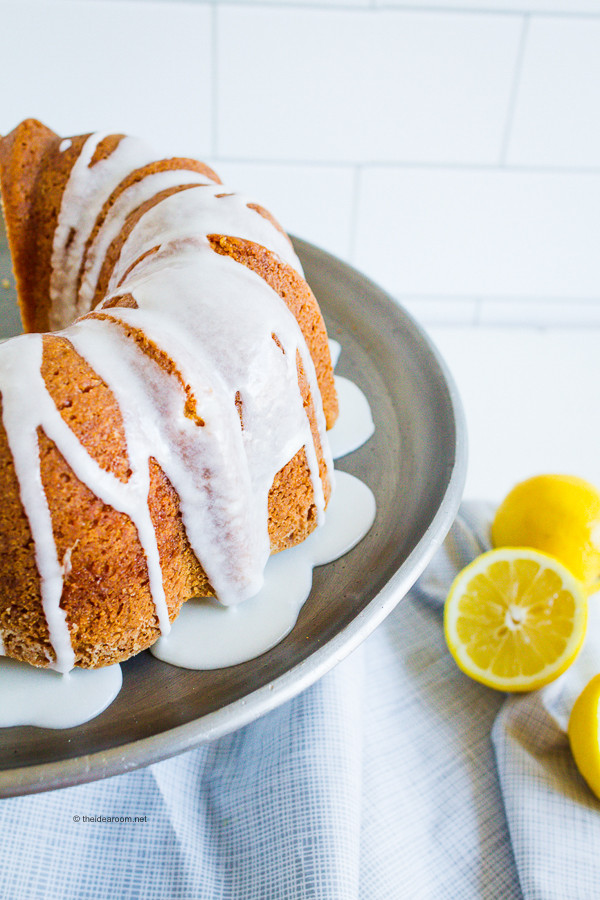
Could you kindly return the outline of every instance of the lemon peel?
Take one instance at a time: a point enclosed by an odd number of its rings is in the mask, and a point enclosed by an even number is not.
[[[600,798],[600,675],[596,675],[586,686],[576,700],[569,719],[568,728],[568,735],[572,753],[578,769],[590,788],[596,796]]]
[[[584,479],[571,475],[544,474],[535,476],[518,483],[509,493],[498,508],[491,527],[492,546],[526,546],[548,553],[560,560],[585,586],[589,594],[600,587],[600,493],[596,487]]]

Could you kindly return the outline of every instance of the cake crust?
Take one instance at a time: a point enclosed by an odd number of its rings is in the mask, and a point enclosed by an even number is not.
[[[59,607],[67,626],[76,667],[98,667],[122,661],[154,644],[162,629],[146,551],[132,516],[103,500],[78,474],[41,423],[36,430],[41,485],[49,508],[53,541],[63,578]],[[106,328],[144,357],[147,372],[180,396],[184,416],[200,434],[206,432],[205,404],[188,383],[185,366],[141,326],[140,289],[153,277],[163,277],[162,257],[172,266],[172,247],[183,248],[182,264],[187,263],[190,247],[179,238],[153,244],[130,259],[131,244],[158,208],[184,194],[200,196],[203,189],[213,192],[214,204],[236,195],[215,192],[219,177],[200,161],[175,158],[141,164],[108,188],[85,238],[75,281],[79,305],[84,274],[97,267],[97,281],[77,328]],[[279,298],[293,316],[308,351],[307,356],[274,330],[271,334],[274,358],[281,353],[293,370],[310,437],[275,473],[266,498],[266,522],[271,553],[302,542],[318,524],[318,493],[328,503],[331,487],[320,418],[331,428],[337,415],[337,401],[325,326],[316,299],[298,271],[269,248],[246,237],[212,231],[205,236],[206,254],[228,258],[234,270],[245,269],[253,297],[257,279]],[[70,176],[91,136],[62,139],[37,121],[29,119],[0,141],[0,184],[24,327],[27,332],[48,332],[52,316],[52,268]],[[4,500],[0,506],[0,530],[6,551],[0,555],[0,630],[5,654],[37,666],[55,665],[57,658],[45,608],[44,589],[30,520],[11,447],[11,434],[2,415],[0,419],[0,480]],[[68,329],[43,335],[40,372],[45,389],[61,419],[96,466],[128,489],[137,476],[129,448],[124,415],[113,389],[77,349]],[[167,618],[173,621],[188,598],[214,593],[212,583],[190,541],[180,496],[158,459],[150,454],[147,461],[147,510],[154,530]],[[97,142],[87,169],[111,163],[125,137],[110,134]],[[168,178],[199,177],[203,183],[172,183],[144,198],[147,180],[164,172]],[[248,389],[231,397],[245,441]],[[257,204],[245,203],[247,217],[258,216],[274,231],[283,232],[274,218]],[[92,252],[107,232],[105,254],[96,264]],[[119,230],[111,239],[112,217],[118,218]],[[314,368],[314,379],[306,370],[307,359]]]

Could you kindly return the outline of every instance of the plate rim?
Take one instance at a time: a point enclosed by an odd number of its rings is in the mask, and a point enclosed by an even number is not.
[[[464,411],[456,385],[447,365],[431,338],[413,316],[386,291],[350,264],[307,241],[293,236],[293,242],[299,253],[312,254],[359,282],[369,291],[374,292],[396,310],[416,342],[422,346],[436,364],[447,389],[449,406],[454,423],[454,457],[442,501],[424,532],[412,550],[385,585],[347,625],[315,651],[270,682],[254,690],[247,695],[189,722],[114,748],[61,760],[0,770],[0,798],[45,792],[123,774],[183,753],[240,729],[293,698],[317,681],[355,650],[384,620],[406,595],[442,543],[455,517],[463,494],[467,468],[467,432]]]

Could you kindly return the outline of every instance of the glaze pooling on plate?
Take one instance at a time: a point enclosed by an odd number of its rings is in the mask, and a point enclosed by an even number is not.
[[[374,426],[371,411],[366,397],[354,382],[341,376],[335,376],[335,384],[340,408],[352,409],[352,419],[348,416],[339,416],[333,427],[328,433],[328,439],[333,459],[339,459],[359,448],[373,434]]]
[[[266,567],[263,587],[254,597],[234,607],[224,607],[212,598],[198,598],[185,603],[168,637],[159,639],[149,651],[159,659],[176,666],[193,669],[214,669],[242,663],[265,652],[278,643],[290,632],[296,623],[299,613],[311,590],[313,568],[333,561],[352,549],[370,529],[375,517],[375,499],[369,488],[358,479],[344,472],[335,471],[335,487],[326,512],[324,524],[299,545],[271,556]]]
[[[121,667],[117,665],[94,670],[76,669],[68,673],[61,674],[51,670],[36,668],[15,660],[5,658],[1,660],[0,701],[0,727],[27,725],[56,729],[64,729],[74,727],[94,718],[106,709],[119,693],[122,683]]]
[[[168,636],[159,639],[149,652],[164,662],[183,668],[214,669],[242,663],[265,652],[278,643],[291,631],[311,590],[313,567],[331,562],[351,550],[370,529],[375,517],[375,499],[369,488],[360,479],[336,470],[333,492],[322,523],[303,543],[270,557],[265,568],[264,583],[257,593],[240,604],[227,606],[212,598],[191,599],[184,605]],[[66,728],[82,724],[100,714],[117,697],[121,684],[120,666],[91,670],[76,669],[63,675],[2,657],[0,661],[0,727],[26,724],[49,728]],[[356,385],[336,375],[336,386],[345,381],[340,390],[340,411],[338,421],[331,432],[337,449],[336,459],[363,444],[373,434],[374,426],[367,400]],[[332,342],[335,360],[340,353]]]

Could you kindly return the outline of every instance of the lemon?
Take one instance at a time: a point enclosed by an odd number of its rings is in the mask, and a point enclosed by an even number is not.
[[[600,573],[600,493],[592,484],[576,476],[547,474],[536,476],[521,482],[512,489],[498,509],[492,524],[491,536],[493,546],[528,546],[553,555],[566,565],[584,584],[589,592],[599,587]]]
[[[577,766],[581,774],[593,792],[600,798],[600,747],[599,742],[600,722],[599,718],[600,706],[600,674],[590,681],[576,700],[571,713],[568,726],[568,734],[572,752]]]
[[[484,684],[502,691],[527,691],[536,689],[553,680],[569,666],[578,653],[584,638],[587,620],[587,598],[580,583],[564,565],[549,555],[527,548],[499,548],[480,555],[455,577],[445,604],[444,623],[446,642],[457,664],[467,675]]]

